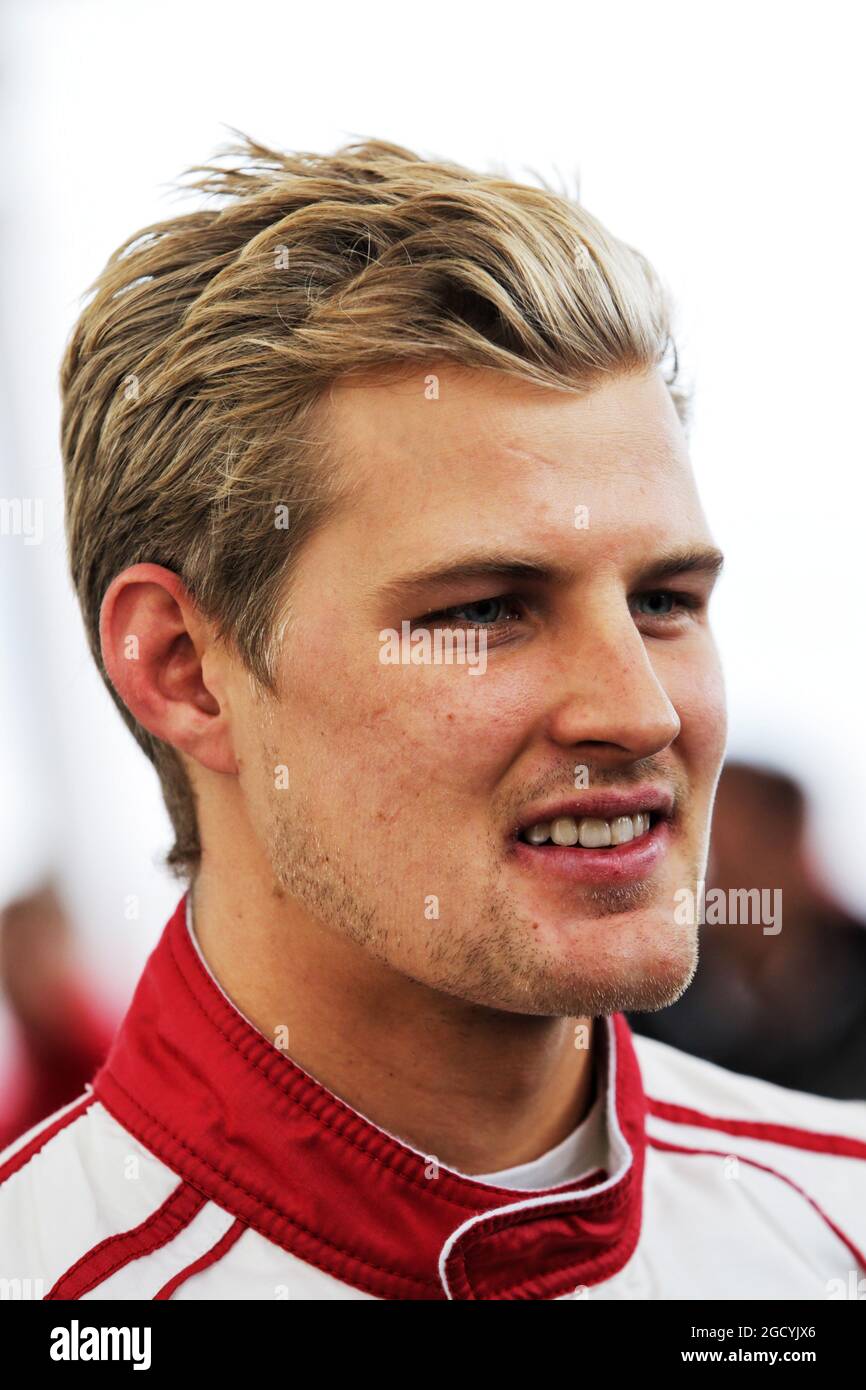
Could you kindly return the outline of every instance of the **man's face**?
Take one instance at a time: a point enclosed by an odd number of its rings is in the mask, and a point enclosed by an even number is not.
[[[244,803],[280,888],[328,932],[347,935],[400,974],[459,998],[495,1008],[539,1015],[583,1016],[662,1007],[682,993],[696,966],[696,927],[675,922],[675,893],[702,876],[711,806],[725,738],[723,683],[705,612],[714,574],[684,562],[713,549],[692,479],[682,429],[660,374],[617,378],[583,399],[443,363],[399,381],[338,382],[329,406],[337,447],[359,484],[351,506],[306,543],[291,591],[294,622],[280,651],[278,700],[233,695],[233,723]],[[487,663],[385,663],[381,632],[485,628]],[[526,843],[527,825],[552,822],[568,845]],[[438,377],[438,399],[425,386],[431,371]],[[609,835],[625,843],[587,847]],[[650,821],[629,820],[644,805]]]

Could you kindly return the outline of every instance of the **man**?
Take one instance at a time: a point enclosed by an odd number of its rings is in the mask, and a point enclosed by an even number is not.
[[[724,740],[723,689],[707,613],[719,561],[690,474],[666,297],[649,264],[568,199],[372,141],[328,156],[283,155],[249,141],[246,166],[210,167],[197,185],[223,202],[140,232],[112,257],[74,331],[63,366],[63,441],[72,568],[94,654],[134,733],[156,763],[178,839],[171,857],[191,883],[150,960],[108,1060],[82,1098],[6,1153],[0,1169],[4,1274],[38,1276],[52,1299],[467,1299],[832,1297],[866,1271],[866,1107],[787,1092],[630,1035],[623,1009],[660,1009],[680,996],[695,971],[697,921],[674,906],[701,879]]]

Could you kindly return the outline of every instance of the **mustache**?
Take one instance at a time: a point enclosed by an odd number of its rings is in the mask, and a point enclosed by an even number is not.
[[[615,766],[603,761],[594,762],[586,758],[552,770],[535,784],[524,790],[521,805],[542,800],[576,790],[598,790],[625,789],[635,785],[650,782],[664,785],[673,792],[675,814],[681,807],[688,797],[688,781],[684,773],[663,756],[652,755]],[[577,779],[576,769],[582,772],[581,780]]]

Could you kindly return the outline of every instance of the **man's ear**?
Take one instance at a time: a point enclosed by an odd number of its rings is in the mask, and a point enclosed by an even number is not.
[[[112,684],[125,705],[145,729],[214,772],[237,773],[226,700],[206,684],[203,672],[203,660],[218,645],[210,626],[176,574],[166,568],[144,562],[130,567],[115,577],[103,598],[100,617],[100,636],[103,661]]]

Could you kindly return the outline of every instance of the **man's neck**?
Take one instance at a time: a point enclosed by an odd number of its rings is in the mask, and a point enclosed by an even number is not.
[[[534,1160],[563,1140],[583,1120],[595,1098],[595,1037],[592,1020],[521,1015],[467,1003],[396,973],[358,944],[309,916],[293,899],[236,883],[229,885],[203,866],[192,892],[195,935],[204,959],[225,993],[254,1026],[316,1080],[376,1125],[442,1164],[468,1174],[492,1172]],[[576,1024],[587,1023],[587,1047],[576,1046]]]

